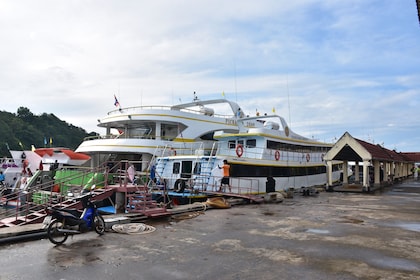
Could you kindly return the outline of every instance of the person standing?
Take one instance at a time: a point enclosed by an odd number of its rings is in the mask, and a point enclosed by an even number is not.
[[[5,180],[5,176],[1,170],[0,172],[0,185],[3,185]]]
[[[223,169],[223,176],[221,182],[220,189],[219,187],[219,192],[221,192],[223,187],[223,185],[228,185],[229,189],[229,192],[231,192],[230,177],[230,166],[227,161],[228,160],[223,160],[223,165],[222,167],[218,166],[219,169]]]
[[[150,178],[153,183],[156,184],[157,180],[156,177],[156,167],[154,164],[151,166],[150,173]]]

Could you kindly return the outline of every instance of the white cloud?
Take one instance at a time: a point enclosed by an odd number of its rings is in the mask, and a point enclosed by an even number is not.
[[[254,114],[256,110],[270,113],[273,107],[289,121],[295,131],[304,135],[330,141],[348,131],[355,137],[366,139],[370,137],[403,150],[418,150],[417,112],[420,96],[420,83],[419,26],[414,3],[395,1],[323,1],[317,0],[283,1],[274,0],[250,1],[194,1],[188,0],[162,1],[54,1],[50,0],[30,1],[1,0],[0,5],[0,36],[3,42],[0,47],[0,90],[3,100],[0,109],[14,113],[19,106],[26,106],[34,113],[52,113],[72,124],[82,127],[89,131],[96,130],[96,120],[113,108],[113,95],[117,94],[123,106],[146,104],[170,104],[191,99],[193,90],[202,98],[220,98],[223,91],[229,99],[237,100],[247,113]]]

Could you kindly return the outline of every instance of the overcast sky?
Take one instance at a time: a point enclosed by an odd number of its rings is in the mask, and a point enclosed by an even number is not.
[[[106,132],[96,127],[97,119],[114,109],[114,93],[123,107],[142,105],[169,105],[192,100],[194,90],[200,99],[222,98],[223,91],[226,98],[238,102],[247,114],[271,113],[273,106],[277,114],[283,115],[296,133],[326,142],[334,142],[347,131],[354,137],[400,151],[420,151],[420,27],[415,0],[257,0],[220,1],[178,0],[131,1],[107,0],[50,0],[0,0],[0,110],[15,113],[20,106],[28,107],[34,114],[51,113],[71,124],[82,127],[87,131]]]

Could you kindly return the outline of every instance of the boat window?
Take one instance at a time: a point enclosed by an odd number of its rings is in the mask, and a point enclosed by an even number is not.
[[[192,167],[192,161],[182,161],[182,165],[181,176],[183,178],[189,178],[191,177]]]
[[[326,172],[326,166],[301,167],[281,166],[265,166],[245,165],[241,165],[231,164],[231,177],[269,177],[267,176],[277,177],[305,176],[311,175],[322,174]],[[337,165],[333,165],[333,169],[334,171],[338,170],[339,166]]]
[[[161,127],[161,137],[168,140],[173,140],[178,134],[178,127],[177,125],[169,124],[162,124]]]
[[[250,139],[246,141],[246,147],[249,148],[255,148],[256,146],[256,139]]]
[[[133,129],[129,129],[128,133],[130,136],[131,137],[146,137],[150,136],[151,130],[150,128],[131,128]]]
[[[206,134],[205,134],[200,137],[200,139],[205,140],[214,140],[214,132],[210,132]]]
[[[173,172],[171,173],[175,174],[179,174],[180,172],[180,164],[179,162],[175,162],[173,165]]]
[[[229,150],[230,149],[235,149],[236,147],[236,142],[234,140],[230,140],[228,143]]]
[[[329,151],[329,147],[309,146],[300,145],[278,142],[270,140],[267,140],[267,149],[280,150],[293,152],[306,153],[317,152],[321,152],[325,153]]]
[[[269,149],[278,150],[282,149],[283,150],[288,150],[287,148],[287,144],[283,144],[279,142],[268,140],[267,141],[267,148]]]

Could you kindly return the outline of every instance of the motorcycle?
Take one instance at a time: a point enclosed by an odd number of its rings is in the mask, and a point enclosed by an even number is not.
[[[103,235],[105,231],[105,223],[103,218],[98,212],[97,207],[94,202],[90,201],[93,195],[89,193],[78,198],[82,203],[83,207],[83,211],[80,215],[80,211],[74,209],[58,208],[53,206],[46,209],[48,216],[45,218],[44,223],[47,227],[47,234],[48,238],[53,244],[60,245],[64,243],[69,236],[84,233],[93,230],[100,235]]]

